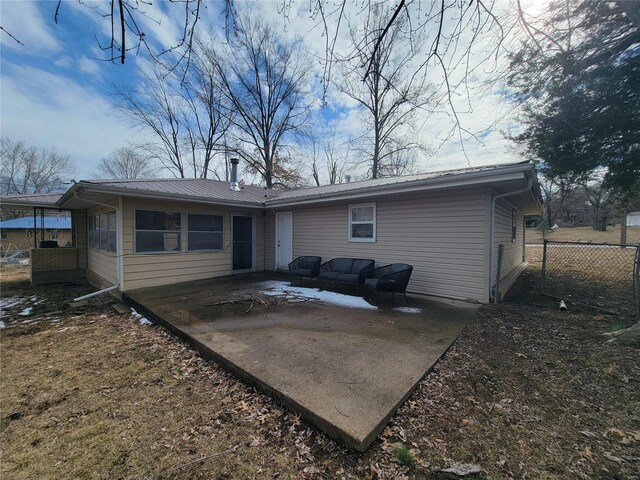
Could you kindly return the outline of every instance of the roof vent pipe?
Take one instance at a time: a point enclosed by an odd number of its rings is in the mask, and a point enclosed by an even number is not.
[[[351,175],[345,175],[344,179],[345,183],[350,183],[351,179]]]
[[[231,168],[231,172],[230,189],[234,191],[240,191],[240,189],[238,183],[237,169],[238,167],[239,161],[237,158],[233,158],[231,159],[230,160]]]

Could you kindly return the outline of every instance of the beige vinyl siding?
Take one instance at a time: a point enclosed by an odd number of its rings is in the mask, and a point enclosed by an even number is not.
[[[255,271],[265,271],[265,254],[264,231],[265,218],[263,212],[259,212],[255,214],[255,234],[256,238],[255,253]]]
[[[232,274],[231,221],[231,213],[245,213],[223,207],[209,206],[191,203],[166,202],[141,199],[123,198],[123,238],[124,290],[163,285],[228,275]],[[181,239],[182,253],[134,253],[134,212],[139,209],[144,210],[169,211],[182,213],[182,224]],[[190,213],[218,215],[223,215],[223,251],[187,252],[188,239],[187,221],[185,216]],[[264,266],[263,220],[261,211],[254,212],[256,227],[256,270],[262,270]]]
[[[497,277],[498,247],[501,242],[504,246],[504,251],[500,275],[501,279],[508,275],[512,270],[522,264],[523,260],[524,247],[523,240],[524,231],[523,227],[524,219],[523,214],[516,209],[515,226],[516,224],[516,237],[514,241],[511,240],[512,234],[512,205],[504,199],[497,199],[495,207],[495,214],[494,235],[492,280],[494,284]]]
[[[304,255],[321,255],[324,261],[337,257],[373,258],[378,265],[400,262],[411,264],[415,268],[407,291],[423,294],[466,300],[487,301],[486,275],[488,234],[486,227],[488,223],[486,205],[489,197],[487,189],[476,189],[412,195],[376,200],[377,239],[375,243],[348,242],[349,203],[293,209],[293,257]]]
[[[275,271],[275,215],[269,214],[265,217],[264,224],[264,269],[270,271]]]
[[[84,233],[84,244],[87,245],[87,269],[102,279],[107,283],[113,285],[118,284],[117,265],[117,256],[116,254],[95,250],[88,247],[87,241],[86,237],[88,233],[87,228],[87,222],[85,218]],[[91,208],[87,212],[87,217],[93,215],[106,212],[113,212],[113,210],[106,207]],[[104,203],[112,204],[117,207],[119,201],[116,199]],[[97,286],[103,287],[102,284]]]

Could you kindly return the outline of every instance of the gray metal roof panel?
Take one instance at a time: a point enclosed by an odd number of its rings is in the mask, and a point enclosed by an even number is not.
[[[81,181],[80,185],[91,186],[100,186],[122,190],[128,190],[133,193],[137,192],[154,193],[183,196],[186,200],[190,197],[235,202],[261,203],[273,196],[270,191],[262,187],[247,185],[243,186],[240,191],[232,191],[227,182],[205,179],[137,179],[135,180],[99,180]]]
[[[322,186],[296,189],[280,192],[277,196],[277,201],[292,200],[307,197],[345,193],[357,193],[358,190],[363,190],[380,187],[392,186],[450,176],[456,176],[464,174],[469,174],[492,171],[511,166],[530,164],[529,162],[518,162],[513,163],[464,168],[401,176],[392,177]]]

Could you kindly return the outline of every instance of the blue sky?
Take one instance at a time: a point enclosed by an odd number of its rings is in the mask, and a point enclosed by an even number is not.
[[[45,148],[55,147],[58,152],[69,155],[78,167],[73,179],[94,177],[98,161],[114,149],[132,142],[141,142],[151,138],[148,133],[136,129],[113,111],[113,85],[136,86],[138,65],[143,58],[131,54],[124,65],[102,61],[108,54],[100,51],[95,36],[106,41],[110,26],[99,13],[74,1],[63,1],[58,24],[54,24],[56,1],[0,1],[1,25],[15,35],[25,46],[20,45],[3,33],[0,37],[0,127],[3,136]],[[512,125],[507,114],[512,109],[496,94],[492,92],[472,100],[470,109],[466,106],[460,110],[463,126],[476,134],[479,140],[465,138],[466,157],[462,152],[457,135],[445,142],[450,122],[447,112],[434,115],[423,121],[419,134],[428,139],[431,146],[443,145],[435,156],[422,159],[418,170],[430,170],[511,161],[519,159],[507,151],[508,145],[499,131]],[[166,8],[175,8],[175,4],[157,2],[145,28],[150,34],[151,42],[157,46],[170,44],[179,34],[179,25]],[[308,17],[308,2],[301,2],[292,8],[287,33],[305,36],[311,48],[318,47],[317,54],[322,55],[323,40],[320,29]],[[354,114],[353,106],[335,94],[329,96],[330,106],[320,113],[323,123],[338,123],[340,131],[356,133],[361,123]],[[281,2],[260,2],[246,1],[237,3],[239,9],[251,8],[282,22],[277,10]],[[200,26],[221,32],[221,18],[216,8],[223,4],[210,2]],[[97,2],[89,4],[104,8],[104,3]]]

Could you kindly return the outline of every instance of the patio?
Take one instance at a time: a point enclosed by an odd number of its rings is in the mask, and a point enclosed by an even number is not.
[[[126,300],[143,314],[163,325],[250,384],[254,384],[331,436],[358,450],[366,450],[394,413],[475,314],[476,307],[464,304],[450,305],[410,297],[410,310],[396,308],[404,306],[404,300],[388,301],[382,308],[367,307],[355,297],[341,296],[333,298],[352,306],[339,305],[308,299],[305,294],[291,296],[283,286],[284,276],[272,274],[253,274],[127,291]],[[264,305],[258,301],[227,303],[230,298],[241,298],[244,291],[249,299],[256,295],[278,298],[276,302]]]

